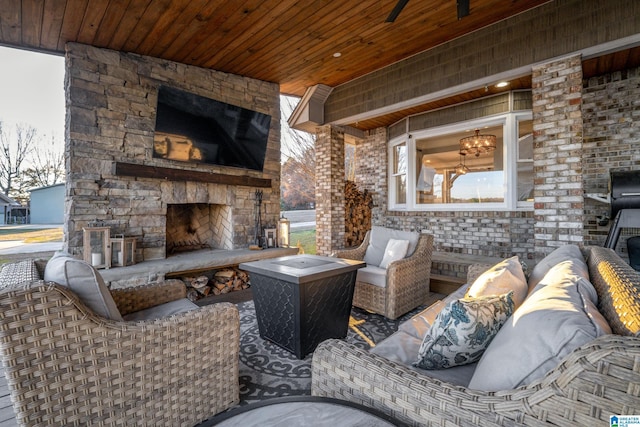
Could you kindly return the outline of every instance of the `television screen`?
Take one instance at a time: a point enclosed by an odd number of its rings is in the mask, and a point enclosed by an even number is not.
[[[169,87],[161,86],[159,90],[153,152],[153,157],[188,162],[203,163],[262,171],[264,166],[271,116]]]

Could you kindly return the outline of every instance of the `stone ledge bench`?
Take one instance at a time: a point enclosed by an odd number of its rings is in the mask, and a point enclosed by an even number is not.
[[[438,293],[449,294],[453,292],[466,282],[467,272],[468,267],[473,264],[481,263],[494,265],[503,259],[499,257],[494,257],[475,255],[446,252],[434,252],[432,256],[432,265],[430,283],[430,291]]]

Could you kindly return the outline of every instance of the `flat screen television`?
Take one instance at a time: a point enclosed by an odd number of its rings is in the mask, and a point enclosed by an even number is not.
[[[262,171],[264,166],[271,116],[266,114],[222,102],[162,85],[159,89],[153,151],[153,157],[186,162],[201,163]]]

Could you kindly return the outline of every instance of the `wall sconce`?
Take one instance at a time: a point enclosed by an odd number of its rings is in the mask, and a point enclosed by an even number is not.
[[[110,268],[111,264],[110,239],[110,227],[96,226],[90,226],[83,229],[83,260],[97,269],[104,268]]]
[[[279,247],[290,247],[290,221],[283,216],[279,219],[278,225]]]

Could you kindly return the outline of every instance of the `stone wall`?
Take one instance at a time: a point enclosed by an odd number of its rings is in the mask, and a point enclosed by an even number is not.
[[[254,203],[256,187],[228,185],[188,181],[176,181],[118,176],[114,175],[114,163],[118,161],[145,165],[271,179],[271,187],[263,189],[262,226],[276,226],[279,214],[280,186],[280,114],[278,85],[216,71],[198,68],[154,58],[102,49],[82,44],[69,43],[66,52],[66,120],[67,184],[65,206],[65,249],[76,254],[82,254],[82,229],[95,219],[112,227],[112,233],[137,237],[138,260],[165,258],[166,209],[168,203],[205,203],[232,206],[232,248],[244,248],[250,244],[254,233]],[[157,92],[161,84],[238,106],[269,114],[271,122],[264,172],[169,161],[152,157]]]

